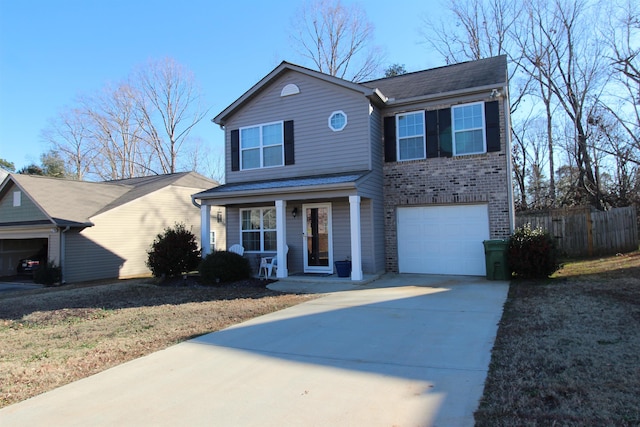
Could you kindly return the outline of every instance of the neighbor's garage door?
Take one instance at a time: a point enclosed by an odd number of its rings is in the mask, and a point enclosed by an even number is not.
[[[445,274],[460,275],[486,275],[483,241],[489,239],[488,205],[458,205],[455,206],[405,207],[397,208],[398,250],[399,273]]]

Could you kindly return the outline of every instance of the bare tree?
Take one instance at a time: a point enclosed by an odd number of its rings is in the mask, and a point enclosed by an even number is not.
[[[95,173],[102,179],[121,179],[152,174],[150,159],[145,154],[142,145],[142,130],[136,117],[137,95],[134,88],[127,84],[120,84],[115,88],[107,87],[102,93],[95,97],[89,97],[81,99],[81,108],[90,130],[90,135],[98,152],[93,163]]]
[[[64,111],[56,118],[50,121],[48,127],[41,132],[42,139],[48,142],[52,148],[64,161],[70,177],[78,180],[82,180],[92,171],[94,158],[100,153],[92,144],[92,140],[90,137],[90,131],[87,127],[88,123],[84,120],[82,111],[77,108],[69,108]]]
[[[548,194],[551,204],[555,203],[556,192],[555,187],[555,171],[552,105],[553,99],[553,94],[551,90],[550,80],[556,73],[556,64],[551,57],[551,44],[546,34],[550,25],[546,22],[548,14],[539,12],[545,10],[540,0],[536,4],[535,0],[528,4],[525,15],[527,19],[522,21],[522,25],[516,27],[512,33],[513,39],[520,50],[520,69],[537,83],[537,91],[532,93],[543,102],[546,121],[546,132],[549,174],[549,187]]]
[[[560,24],[560,34],[547,33],[552,44],[551,55],[558,68],[557,78],[548,77],[547,84],[556,97],[560,105],[571,120],[574,126],[577,149],[576,156],[580,179],[579,183],[591,197],[591,204],[597,208],[602,208],[600,197],[600,189],[592,163],[592,157],[588,148],[588,135],[586,125],[591,111],[596,105],[607,78],[606,65],[603,60],[602,44],[590,32],[588,22],[580,13],[588,8],[582,1],[556,1],[554,12]]]
[[[355,4],[344,6],[340,0],[308,0],[295,16],[292,27],[293,31],[291,36],[298,51],[302,56],[312,61],[316,69],[324,73],[341,78],[357,82],[374,77],[380,67],[382,59],[380,53],[380,49],[372,45],[374,27],[368,19],[364,10]]]
[[[159,61],[152,61],[135,73],[132,84],[136,89],[136,113],[147,144],[154,154],[162,173],[175,173],[178,169],[177,161],[180,150],[186,142],[193,127],[202,120],[207,112],[201,105],[201,96],[192,74],[170,57]]]
[[[607,13],[609,20],[603,36],[607,41],[610,49],[610,60],[614,71],[612,89],[608,94],[608,102],[601,102],[601,106],[611,114],[626,133],[636,158],[640,158],[640,7],[635,1],[628,0],[612,4],[612,10]]]
[[[452,28],[450,20],[443,20],[429,15],[424,20],[425,25],[422,35],[426,43],[443,57],[448,64],[480,59],[505,54],[512,54],[510,35],[512,28],[517,24],[521,6],[517,2],[506,0],[449,0],[443,4],[456,24]]]
[[[159,61],[153,61],[140,68],[125,81],[115,85],[109,85],[95,95],[82,97],[77,100],[77,105],[64,111],[42,132],[42,136],[64,160],[76,179],[94,178],[111,180],[166,173],[178,172],[181,152],[190,142],[189,135],[193,128],[206,114],[200,103],[200,95],[191,73],[170,58]],[[198,165],[187,149],[183,156],[184,164],[183,170],[194,170]]]

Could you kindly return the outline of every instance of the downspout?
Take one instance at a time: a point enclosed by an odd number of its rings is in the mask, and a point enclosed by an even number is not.
[[[192,203],[193,205],[199,209],[201,208],[201,204],[197,203],[195,198],[193,196],[191,197]]]
[[[509,100],[509,88],[507,84],[504,88],[503,110],[504,109],[506,127],[505,132],[505,141],[506,145],[505,149],[506,153],[505,154],[507,162],[507,180],[508,186],[507,190],[509,209],[509,220],[510,234],[513,233],[515,226],[515,213],[513,195],[512,157],[511,148],[511,120]]]
[[[60,232],[60,257],[61,279],[61,285],[66,283],[65,276],[66,278],[66,261],[65,263],[66,258],[65,254],[66,248],[66,244],[65,234],[70,228],[70,226],[65,226],[67,227]]]

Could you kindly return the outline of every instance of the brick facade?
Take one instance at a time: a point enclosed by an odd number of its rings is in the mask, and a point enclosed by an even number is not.
[[[387,271],[398,272],[397,224],[396,207],[403,206],[453,205],[460,204],[488,204],[491,239],[507,238],[511,232],[511,216],[509,188],[511,184],[508,165],[509,159],[505,150],[504,126],[501,126],[501,151],[475,155],[460,156],[448,158],[430,158],[421,160],[385,163],[383,168],[384,184],[385,267]],[[504,123],[504,115],[501,107],[501,123]]]

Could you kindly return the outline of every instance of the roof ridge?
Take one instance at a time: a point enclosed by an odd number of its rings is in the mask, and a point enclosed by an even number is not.
[[[448,64],[420,70],[405,73],[387,77],[383,77],[366,81],[360,82],[358,83],[365,85],[374,82],[385,80],[400,78],[405,76],[409,76],[421,73],[426,73],[451,67],[459,66],[472,63],[477,63],[495,59],[507,56],[505,54],[493,56],[477,59],[475,60],[471,59],[466,61]]]

